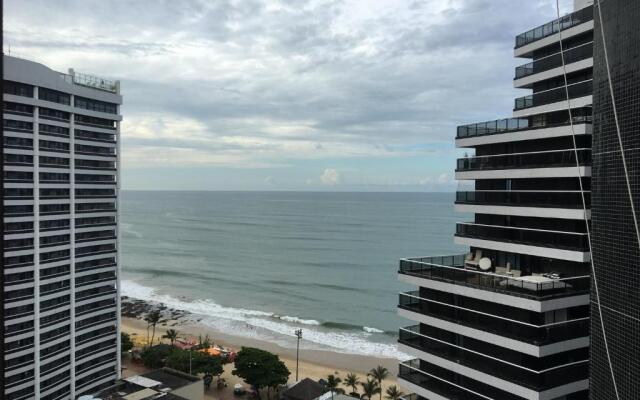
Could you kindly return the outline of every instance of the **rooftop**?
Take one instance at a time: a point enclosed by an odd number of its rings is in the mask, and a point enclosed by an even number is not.
[[[319,383],[309,378],[306,378],[296,383],[291,387],[282,393],[282,398],[289,400],[312,400],[317,398],[327,392],[328,392],[328,389]]]
[[[161,398],[164,400],[185,400],[185,398],[171,393],[172,391],[189,385],[200,380],[199,378],[168,368],[163,368],[140,375],[127,378],[119,381],[113,386],[93,396],[105,400],[141,400]]]

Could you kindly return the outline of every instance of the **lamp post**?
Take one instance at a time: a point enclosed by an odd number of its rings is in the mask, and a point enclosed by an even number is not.
[[[300,340],[302,337],[302,329],[299,329],[295,331],[295,334],[297,338],[296,358],[296,383],[298,380],[298,376],[299,356],[299,346]]]
[[[189,353],[190,357],[189,362],[189,374],[192,375],[192,348],[189,348]]]

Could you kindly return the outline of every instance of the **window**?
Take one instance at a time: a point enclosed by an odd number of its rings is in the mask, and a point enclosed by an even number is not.
[[[68,121],[70,120],[70,113],[62,111],[47,108],[41,107],[39,109],[39,116],[44,119],[48,119]]]
[[[33,115],[33,106],[19,103],[8,102],[4,102],[3,106],[4,108],[4,112],[8,114],[25,115]]]
[[[108,133],[104,133],[89,131],[87,130],[75,129],[75,135],[77,139],[81,139],[94,140],[100,141],[115,142],[115,135]]]
[[[57,126],[45,124],[39,124],[39,132],[43,134],[45,134],[57,136],[63,136],[68,137],[69,135],[69,129],[64,127]]]
[[[31,165],[33,162],[33,156],[20,154],[5,154],[5,164],[22,164]]]
[[[15,148],[32,149],[33,145],[33,140],[31,139],[22,138],[7,136],[3,136],[3,142],[6,147]]]
[[[69,143],[59,142],[55,141],[39,140],[40,150],[55,151],[68,152],[69,148]]]
[[[111,129],[115,129],[115,124],[114,126],[115,121],[107,119],[100,118],[83,115],[75,114],[74,116],[76,123],[80,124],[97,126],[102,128]]]
[[[38,91],[38,98],[42,100],[53,102],[66,105],[70,105],[70,95],[65,93],[54,90],[40,87]]]
[[[20,171],[5,171],[4,174],[4,179],[7,180],[17,181],[30,182],[33,180],[33,174],[32,172]]]
[[[74,98],[75,107],[95,111],[108,113],[113,114],[117,114],[117,104],[111,103],[90,99],[78,96]]]
[[[3,85],[4,89],[4,93],[20,96],[27,97],[33,97],[34,87],[30,85],[17,82],[5,80]]]
[[[69,180],[69,174],[61,173],[57,173],[41,172],[39,173],[40,181],[43,182],[68,182]]]
[[[69,159],[67,158],[54,157],[44,156],[40,156],[39,158],[40,166],[44,166],[67,167],[69,166]],[[41,193],[42,195],[42,191],[41,189]]]
[[[75,144],[75,151],[79,153],[93,154],[97,154],[110,156],[115,155],[115,149],[110,147],[91,146],[87,145],[83,145]]]
[[[4,130],[9,131],[26,132],[33,133],[33,123],[24,121],[9,120],[5,119],[3,121],[3,126]]]
[[[41,204],[40,207],[40,212],[43,213],[68,213],[69,211],[69,204]]]

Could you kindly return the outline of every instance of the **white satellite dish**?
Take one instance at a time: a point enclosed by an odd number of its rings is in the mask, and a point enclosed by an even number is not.
[[[485,257],[486,258],[481,258],[479,261],[479,268],[484,271],[486,271],[490,269],[491,267],[491,261],[490,259]]]

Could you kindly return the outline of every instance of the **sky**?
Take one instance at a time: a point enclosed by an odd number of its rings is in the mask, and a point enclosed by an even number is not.
[[[56,71],[71,69],[122,81],[122,188],[138,190],[319,190],[342,191],[454,191],[458,185],[454,178],[455,159],[465,153],[453,145],[457,125],[509,117],[516,97],[529,94],[512,88],[514,67],[529,61],[513,59],[514,36],[555,18],[556,0],[130,0],[4,0],[4,52],[43,63]],[[562,0],[562,14],[571,10],[571,0]]]

